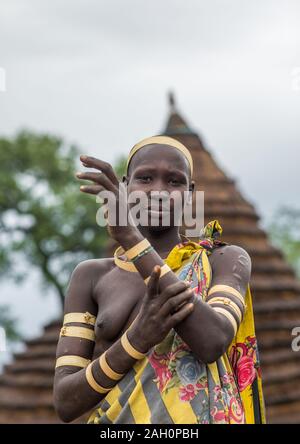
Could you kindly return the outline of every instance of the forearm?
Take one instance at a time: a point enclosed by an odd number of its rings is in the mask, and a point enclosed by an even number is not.
[[[193,300],[194,304],[194,309],[190,315],[174,327],[176,332],[178,333],[184,342],[188,345],[198,358],[204,361],[209,361],[223,353],[224,347],[226,348],[226,338],[222,337],[222,333],[224,325],[224,321],[221,316],[217,313],[209,306],[198,299],[194,296]],[[155,265],[164,265],[164,262],[156,251],[152,250],[143,256],[134,263],[135,267],[139,272],[143,279],[147,278],[151,273]],[[131,248],[143,240],[143,236],[138,231],[129,237],[125,237],[122,241],[122,247],[126,250]],[[161,291],[169,285],[178,281],[179,279],[174,272],[170,272],[160,278],[160,289]]]
[[[68,422],[72,421],[79,417],[93,408],[106,396],[108,392],[101,394],[94,390],[89,384],[86,377],[86,368],[80,370],[73,373],[72,369],[68,371],[66,367],[60,367],[56,369],[54,397],[55,395],[55,405],[59,415],[63,421]],[[121,344],[121,339],[118,339],[106,352],[106,362],[112,370],[124,377],[137,361],[137,359],[131,357]],[[97,384],[105,388],[113,388],[118,382],[118,380],[114,380],[107,376],[105,372],[101,369],[99,357],[92,362],[92,375]],[[143,353],[147,351],[136,340],[133,333],[129,330],[127,334],[131,345],[138,351]]]

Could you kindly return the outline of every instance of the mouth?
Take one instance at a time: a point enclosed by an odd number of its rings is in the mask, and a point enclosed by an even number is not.
[[[152,207],[148,208],[147,207],[147,212],[153,214],[170,214],[170,210],[166,210],[161,208],[157,209],[151,208]]]

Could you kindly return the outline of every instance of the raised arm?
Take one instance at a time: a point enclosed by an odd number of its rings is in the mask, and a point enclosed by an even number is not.
[[[235,306],[228,307],[228,303],[221,307],[214,303],[210,304],[204,303],[195,297],[193,301],[195,306],[191,314],[184,319],[175,329],[181,337],[189,346],[198,358],[204,362],[213,362],[224,353],[234,336],[245,308],[241,307],[241,315]],[[222,247],[222,252],[213,253],[213,286],[218,282],[230,286],[240,292],[243,297],[250,278],[251,264],[249,256],[243,249],[233,246]],[[117,203],[121,202],[119,188],[119,182],[111,166],[101,160],[85,156],[80,156],[84,166],[97,169],[102,172],[89,172],[76,174],[78,178],[93,181],[94,185],[86,185],[81,187],[82,191],[95,195],[104,189],[115,194]],[[153,249],[148,249],[148,253],[136,258],[134,265],[146,283],[155,265],[163,267],[165,274],[161,273],[160,284],[160,290],[164,291],[169,286],[179,281],[178,277],[165,265],[159,254]],[[125,227],[117,225],[113,226],[109,225],[110,234],[124,249],[128,257],[128,250],[136,249],[135,247],[145,240],[141,233],[136,227],[129,224]],[[133,326],[136,330],[136,336],[141,341],[141,345],[146,346],[148,340],[143,335],[143,327],[139,321]],[[219,296],[228,296],[223,290]],[[169,304],[175,303],[170,299]],[[236,308],[235,315],[232,311]]]

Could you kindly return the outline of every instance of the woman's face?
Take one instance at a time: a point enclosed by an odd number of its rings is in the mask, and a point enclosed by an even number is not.
[[[168,226],[174,226],[179,213],[181,217],[185,205],[188,191],[192,191],[194,186],[190,176],[190,166],[185,156],[178,150],[166,145],[156,145],[148,145],[139,150],[132,158],[130,162],[127,179],[127,186],[128,194],[134,192],[144,192],[148,199],[146,205],[142,205],[143,207],[141,211],[147,219],[147,224],[153,228],[162,229],[165,223],[163,218],[167,217],[170,222]]]

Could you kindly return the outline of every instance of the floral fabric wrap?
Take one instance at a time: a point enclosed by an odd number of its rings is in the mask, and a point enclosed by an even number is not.
[[[255,333],[250,287],[248,286],[245,297],[246,311],[236,335],[226,353],[212,364],[206,364],[197,359],[189,347],[172,328],[164,340],[149,351],[146,357],[139,361],[106,396],[89,418],[88,423],[153,424],[247,424],[265,423],[265,413],[258,351]],[[211,281],[211,269],[208,257],[214,249],[226,244],[218,239],[222,233],[222,228],[216,219],[206,225],[202,232],[199,242],[186,241],[176,245],[171,251],[165,261],[181,280],[190,282],[196,296],[205,301]]]

